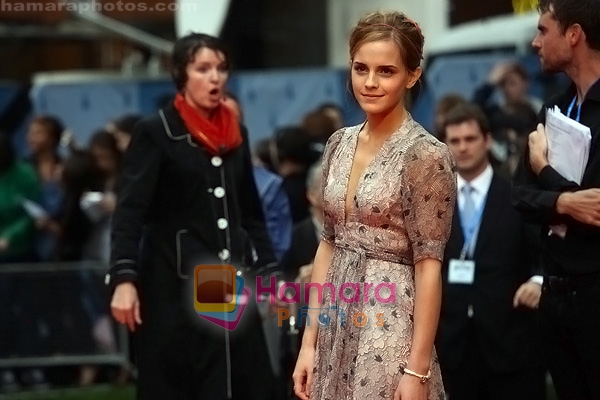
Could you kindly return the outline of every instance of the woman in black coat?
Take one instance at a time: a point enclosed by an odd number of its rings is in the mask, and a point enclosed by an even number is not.
[[[246,133],[222,101],[229,70],[229,54],[219,39],[203,34],[192,34],[177,41],[173,51],[173,76],[179,92],[173,103],[137,125],[129,148],[124,158],[117,207],[113,217],[111,267],[105,281],[113,290],[111,307],[114,318],[136,332],[136,354],[138,369],[138,398],[163,400],[210,399],[269,399],[272,375],[254,296],[244,311],[238,326],[231,331],[200,317],[195,311],[194,268],[198,265],[233,265],[239,273],[244,267],[245,286],[252,286],[252,274],[246,272],[270,265],[275,261],[266,229],[261,205],[254,182]]]

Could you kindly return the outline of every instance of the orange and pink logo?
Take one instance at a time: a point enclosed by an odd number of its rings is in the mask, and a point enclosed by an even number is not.
[[[251,297],[252,293],[251,289],[245,286],[245,282],[243,278],[237,275],[234,267],[230,265],[197,265],[194,270],[194,308],[198,315],[202,318],[228,330],[232,330],[236,328],[242,316],[243,312]]]

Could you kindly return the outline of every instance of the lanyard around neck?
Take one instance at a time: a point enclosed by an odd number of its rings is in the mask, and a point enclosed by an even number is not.
[[[577,94],[576,94],[570,104],[567,111],[567,115],[570,119],[571,118],[571,114],[576,103],[577,98]],[[578,122],[580,122],[581,107],[582,103],[577,106],[577,114],[575,120]]]

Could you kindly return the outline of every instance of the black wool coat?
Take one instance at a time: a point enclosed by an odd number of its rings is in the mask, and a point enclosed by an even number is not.
[[[231,264],[237,267],[257,268],[275,262],[265,224],[261,204],[254,181],[246,132],[243,128],[244,144],[221,157],[214,157],[192,138],[175,108],[171,105],[137,125],[130,147],[125,155],[117,207],[113,217],[111,267],[105,281],[112,287],[122,282],[136,283],[140,298],[142,325],[135,331],[136,358],[139,371],[138,399],[268,399],[272,374],[259,316],[255,304],[255,294],[243,313],[238,328],[230,331],[200,318],[194,311],[193,276],[194,267],[199,264]],[[253,288],[251,275],[247,275],[245,285]]]

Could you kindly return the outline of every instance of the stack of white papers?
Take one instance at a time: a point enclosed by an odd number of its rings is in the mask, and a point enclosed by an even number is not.
[[[42,206],[34,202],[27,199],[22,199],[21,204],[29,216],[34,219],[43,219],[49,217],[47,213]]]
[[[590,128],[562,114],[559,108],[555,105],[554,109],[547,109],[545,130],[548,143],[548,161],[551,166],[566,179],[580,184],[588,161],[591,141],[591,133]]]
[[[581,184],[584,173],[589,157],[591,138],[591,133],[590,128],[564,115],[556,105],[554,109],[547,109],[545,130],[548,146],[548,162],[558,173],[568,180]],[[550,234],[554,233],[563,238],[566,236],[566,226],[561,225],[559,226],[551,226]]]

